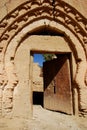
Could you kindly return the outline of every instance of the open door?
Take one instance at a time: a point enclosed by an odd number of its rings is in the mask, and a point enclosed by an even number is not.
[[[72,99],[72,94],[71,83],[70,68],[70,64],[69,60],[68,55],[60,54],[57,59],[52,59],[54,60],[44,62],[43,64],[43,68],[44,84],[44,108],[57,111],[63,112],[69,114],[73,114]]]

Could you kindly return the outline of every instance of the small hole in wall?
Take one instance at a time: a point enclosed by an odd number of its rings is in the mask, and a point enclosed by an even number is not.
[[[81,60],[83,59],[79,58],[75,61],[77,61],[77,63],[83,61]]]
[[[3,48],[4,47],[0,47],[0,52],[2,52]]]
[[[10,60],[13,61],[14,61],[14,57],[10,57]]]

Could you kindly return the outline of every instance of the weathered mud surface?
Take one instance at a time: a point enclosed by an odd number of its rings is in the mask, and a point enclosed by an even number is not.
[[[83,118],[85,117],[77,117],[68,115],[61,113],[51,111],[43,109],[42,107],[38,105],[37,107],[37,105],[33,107],[33,118],[30,120],[16,118],[14,119],[2,119],[1,117],[0,122],[0,130],[55,130],[53,129],[58,130],[87,130],[87,117]]]

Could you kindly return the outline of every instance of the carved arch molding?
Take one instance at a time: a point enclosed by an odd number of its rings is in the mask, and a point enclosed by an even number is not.
[[[13,106],[13,98],[14,88],[17,86],[18,82],[18,78],[16,73],[14,59],[18,48],[21,44],[22,40],[23,41],[27,34],[30,34],[38,28],[41,28],[42,26],[47,27],[49,27],[56,31],[59,30],[64,33],[65,37],[70,41],[71,46],[75,47],[74,48],[73,54],[75,50],[77,54],[75,57],[77,69],[75,74],[74,81],[79,90],[80,104],[80,110],[87,110],[87,99],[86,97],[84,101],[83,95],[85,94],[87,96],[86,76],[87,64],[86,60],[87,58],[86,46],[87,40],[87,19],[80,14],[77,10],[68,4],[63,1],[65,0],[33,0],[35,1],[30,0],[26,0],[26,2],[22,4],[15,9],[6,16],[4,17],[0,23],[0,100],[1,106],[0,111],[3,115],[3,111],[5,114],[5,111],[9,113],[12,112]],[[8,104],[6,102],[7,100]]]

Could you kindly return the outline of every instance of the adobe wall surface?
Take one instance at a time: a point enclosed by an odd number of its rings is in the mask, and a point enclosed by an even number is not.
[[[60,52],[71,52],[71,50],[69,46],[67,44],[64,39],[60,37],[42,36],[32,36],[30,37],[24,41],[18,49],[15,58],[15,66],[16,72],[19,82],[17,86],[15,87],[14,92],[14,97],[13,106],[14,104],[13,111],[13,115],[14,117],[18,116],[23,118],[24,117],[26,118],[31,117],[32,113],[32,94],[30,93],[36,89],[34,85],[34,82],[39,80],[40,83],[40,80],[44,80],[43,79],[39,77],[40,71],[40,70],[35,63],[35,67],[33,64],[33,58],[31,54],[30,56],[31,51],[35,52],[35,50],[44,52],[44,50],[46,51],[57,52],[58,47],[60,50]],[[43,87],[42,89],[43,86],[37,86],[37,92],[38,91],[42,91]],[[50,48],[49,50],[49,45],[50,43]],[[73,58],[73,62],[76,62],[74,60]],[[74,63],[74,68],[76,67]],[[38,89],[38,87],[39,87],[41,88]],[[48,42],[49,44],[47,44]],[[55,47],[54,45],[55,43]],[[62,47],[63,45],[63,49]],[[37,68],[37,72],[36,70]],[[22,98],[22,102],[21,100]],[[58,43],[60,44],[57,44]],[[75,69],[74,70],[75,72]]]
[[[41,76],[42,70],[42,69],[39,65],[38,63],[33,63],[33,82],[32,87],[33,85],[33,91],[42,92],[43,92],[43,76]]]
[[[2,0],[4,1],[0,0],[0,20],[11,11],[24,2],[28,1],[26,0],[27,1],[23,0],[14,0],[16,1],[12,0]],[[86,17],[87,17],[87,9],[86,4],[87,6],[87,0],[63,0],[75,8],[79,11]],[[40,0],[42,1],[44,0]]]
[[[33,67],[32,69],[33,63],[33,57],[31,51],[36,52],[34,51],[49,52],[72,52],[72,62],[73,82],[75,91],[78,96],[74,99],[77,100],[79,95],[79,109],[86,112],[87,110],[87,78],[86,74],[87,68],[87,26],[87,10],[86,6],[87,4],[87,0],[81,1],[83,0],[57,0],[55,6],[52,0],[47,1],[43,0],[36,0],[32,4],[32,0],[28,1],[29,0],[0,0],[0,20],[2,20],[0,24],[0,115],[2,116],[13,117],[11,116],[26,118],[31,117],[32,113],[32,91]],[[41,36],[34,36],[36,35],[31,36],[32,32],[36,31],[41,28],[42,29],[44,28],[50,28],[53,30],[63,34],[64,38],[63,37]],[[10,11],[14,11],[12,12],[9,14]],[[22,5],[19,7],[17,6]],[[63,4],[60,3],[63,2]]]

